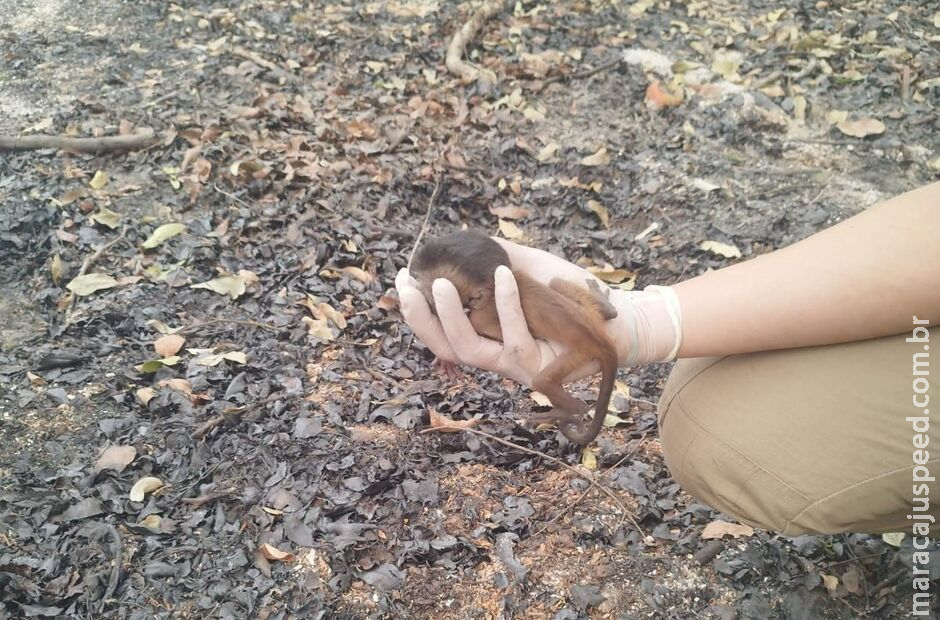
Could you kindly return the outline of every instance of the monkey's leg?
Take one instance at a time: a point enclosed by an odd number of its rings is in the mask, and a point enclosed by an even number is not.
[[[553,409],[547,412],[533,414],[531,420],[534,424],[545,423],[558,423],[575,418],[580,418],[591,408],[588,404],[571,396],[564,387],[562,381],[571,372],[585,362],[583,356],[572,353],[563,353],[552,362],[533,379],[532,387],[547,396],[553,405]]]
[[[596,282],[592,279],[587,280],[588,289],[587,290],[569,281],[556,278],[549,283],[550,288],[583,306],[595,309],[604,320],[610,320],[617,317],[617,308],[612,304]]]
[[[610,320],[616,318],[618,314],[616,307],[610,302],[607,294],[602,291],[596,280],[592,279],[587,280],[588,289],[592,297],[594,304],[598,311],[605,320]]]
[[[496,340],[502,341],[501,325],[499,319],[495,304],[495,302],[485,305],[478,309],[474,309],[470,311],[468,317],[471,324],[479,335]]]

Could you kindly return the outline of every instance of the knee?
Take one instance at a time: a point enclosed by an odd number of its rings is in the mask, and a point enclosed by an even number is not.
[[[769,530],[791,534],[797,532],[790,518],[807,504],[808,499],[783,483],[754,459],[753,449],[765,443],[766,438],[742,436],[742,425],[735,423],[736,416],[747,415],[747,404],[735,401],[740,398],[728,384],[727,372],[720,359],[698,359],[678,361],[669,379],[660,402],[659,419],[660,437],[664,458],[672,476],[686,492],[697,500],[743,523]]]

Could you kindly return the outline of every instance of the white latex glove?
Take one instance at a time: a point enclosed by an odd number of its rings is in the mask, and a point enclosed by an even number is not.
[[[511,270],[501,266],[495,273],[495,296],[504,343],[479,336],[469,322],[453,284],[445,279],[435,280],[432,289],[438,316],[434,315],[407,269],[402,269],[396,277],[396,285],[404,318],[415,334],[441,361],[461,363],[497,373],[530,387],[533,378],[561,352],[559,344],[534,339],[529,331],[522,311],[516,282]],[[618,309],[618,316],[607,322],[608,331],[617,349],[621,366],[674,360],[681,338],[681,316],[677,298],[670,288],[650,287],[647,291],[635,292],[610,290],[610,301]],[[584,269],[548,252],[496,239],[507,251],[514,270],[519,271],[546,285],[554,278],[564,278],[587,288],[587,279],[594,279],[605,292],[609,288]],[[565,381],[577,380],[600,371],[596,362],[574,371]]]

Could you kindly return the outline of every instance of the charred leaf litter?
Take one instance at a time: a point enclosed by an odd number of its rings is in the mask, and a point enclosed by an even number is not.
[[[431,357],[399,319],[393,277],[408,259],[435,181],[443,184],[431,221],[431,234],[466,224],[491,230],[514,223],[536,245],[605,271],[632,270],[636,286],[675,281],[731,261],[699,246],[708,239],[739,249],[745,257],[791,243],[881,198],[936,178],[926,156],[938,131],[936,89],[918,90],[920,71],[938,58],[928,35],[931,4],[860,2],[834,13],[821,3],[789,3],[776,16],[757,4],[690,7],[657,3],[521,3],[488,21],[467,52],[500,78],[492,89],[454,79],[443,66],[446,43],[470,16],[470,6],[448,3],[201,2],[177,4],[68,1],[16,8],[0,2],[0,34],[5,52],[2,133],[109,134],[144,126],[158,131],[158,144],[124,154],[78,155],[47,150],[0,154],[0,442],[0,617],[159,618],[203,616],[217,618],[900,618],[907,612],[910,550],[867,535],[780,537],[763,532],[718,543],[700,538],[705,525],[723,517],[681,492],[664,467],[656,434],[655,404],[669,369],[655,366],[620,372],[634,400],[614,399],[623,423],[601,432],[594,464],[608,487],[634,512],[642,534],[610,499],[552,461],[471,434],[426,433],[430,410],[459,421],[480,417],[479,429],[578,466],[582,456],[552,431],[532,431],[518,424],[537,405],[518,385],[475,371],[451,385],[431,373]],[[645,107],[649,76],[639,64],[622,63],[588,77],[548,83],[638,48],[737,75],[757,95],[728,94],[705,106],[696,98],[654,113]],[[807,98],[825,110],[852,110],[885,120],[887,131],[865,139],[847,136],[806,115],[807,140],[791,140],[787,120],[804,116]],[[111,277],[83,283],[102,287],[69,301],[66,285],[80,274]],[[916,69],[906,99],[898,100],[896,59]],[[705,54],[715,46],[734,51],[715,66]],[[809,32],[843,32],[839,42]]]

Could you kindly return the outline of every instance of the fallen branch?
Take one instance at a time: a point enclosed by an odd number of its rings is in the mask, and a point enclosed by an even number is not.
[[[75,138],[63,136],[40,135],[18,136],[0,136],[0,151],[23,151],[50,148],[74,152],[98,154],[140,149],[152,145],[158,141],[152,129],[148,129],[138,133],[126,135],[109,136],[96,138]]]
[[[629,519],[639,532],[643,531],[635,520],[633,512],[608,488],[602,485],[593,477],[581,471],[559,459],[541,451],[526,447],[477,429],[457,426],[439,426],[422,430],[420,434],[431,432],[453,432],[458,431],[471,433],[491,440],[511,448],[536,456],[543,458],[564,468],[589,482],[592,488],[596,488],[613,501]]]
[[[447,48],[445,63],[449,72],[467,81],[479,80],[482,90],[488,90],[497,83],[497,76],[491,71],[479,68],[463,60],[468,42],[474,38],[482,27],[484,23],[500,12],[503,8],[513,3],[507,0],[487,0],[483,5],[455,34]]]
[[[557,75],[544,80],[536,92],[541,92],[544,88],[553,83],[570,80],[587,78],[606,70],[617,66],[624,62],[624,58],[617,58],[597,66],[591,69],[569,74]]]
[[[278,76],[283,77],[285,81],[296,82],[300,80],[297,76],[284,70],[276,64],[268,60],[251,50],[237,46],[231,50],[233,54],[240,57],[248,60]]]

